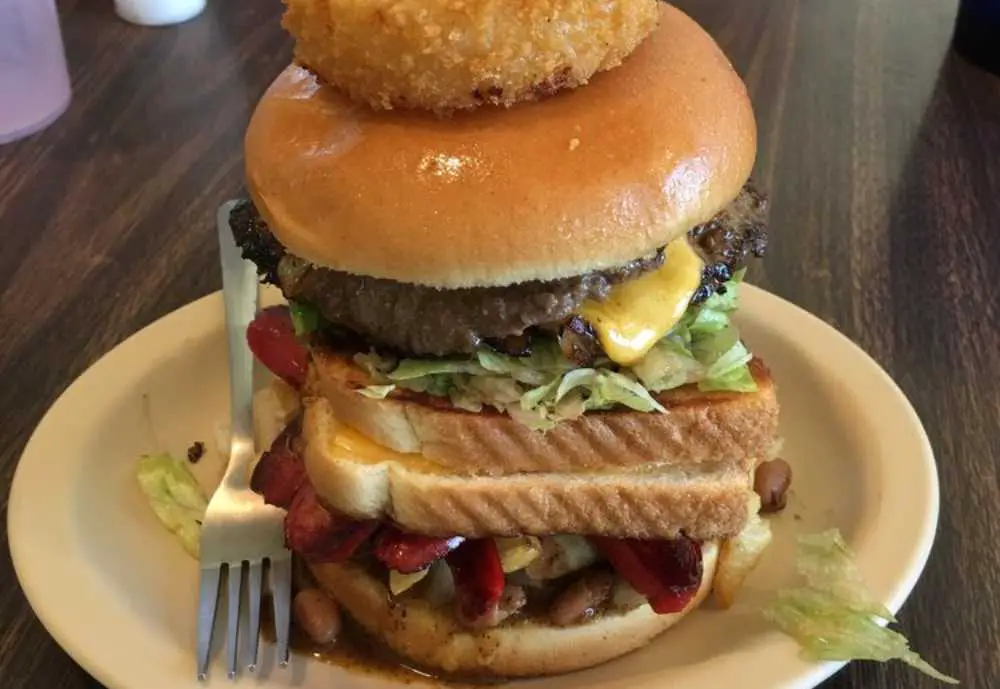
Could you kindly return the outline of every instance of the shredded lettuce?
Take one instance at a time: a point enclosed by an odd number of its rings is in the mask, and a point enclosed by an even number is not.
[[[455,407],[477,413],[486,405],[506,412],[527,426],[545,431],[560,421],[575,418],[588,411],[608,409],[619,405],[645,412],[665,412],[652,394],[688,384],[697,384],[700,390],[752,392],[757,387],[747,365],[751,357],[729,316],[737,309],[742,270],[727,284],[725,293],[715,293],[699,305],[689,309],[678,324],[641,360],[631,367],[618,367],[605,357],[588,368],[579,368],[563,354],[555,338],[535,338],[530,355],[516,358],[484,347],[468,358],[413,359],[396,360],[373,352],[356,355],[354,361],[371,375],[372,385],[358,392],[369,397],[382,399],[397,387],[449,398]]]
[[[804,658],[817,661],[873,660],[882,662],[897,659],[932,677],[950,684],[958,684],[958,680],[935,669],[910,648],[906,638],[885,625],[896,621],[888,609],[871,594],[853,560],[853,556],[837,529],[833,529],[819,534],[800,536],[798,540],[797,569],[805,580],[805,585],[779,592],[776,598],[764,611],[764,617],[799,642]]]
[[[387,375],[396,365],[396,360],[391,358],[383,357],[373,353],[358,353],[353,356],[354,363],[367,372],[372,380],[376,381],[379,385],[383,385],[389,382]]]
[[[488,371],[475,362],[470,360],[436,359],[432,360],[404,359],[387,376],[389,380],[396,382],[402,382],[443,375],[469,374],[474,375],[485,375]]]
[[[315,331],[319,328],[321,316],[316,308],[309,304],[290,300],[289,303],[289,309],[295,334],[300,337],[304,336]]]
[[[139,485],[151,508],[164,526],[175,535],[184,549],[195,558],[199,556],[201,528],[208,502],[200,487],[185,462],[165,454],[145,455],[140,458],[136,474]]]
[[[551,339],[547,340],[542,339],[533,346],[530,355],[523,357],[512,357],[490,350],[482,349],[477,352],[477,360],[482,367],[494,373],[506,375],[521,383],[534,386],[547,384],[556,375],[572,371],[575,365],[564,356],[557,342]]]
[[[396,386],[392,384],[385,385],[371,385],[358,390],[359,394],[372,399],[385,399],[389,394],[395,390]]]
[[[539,399],[531,398],[535,404],[548,404],[556,405],[567,399],[569,394],[579,390],[585,395],[582,401],[584,411],[591,409],[601,409],[620,404],[639,411],[666,411],[639,382],[625,374],[606,369],[583,368],[571,370],[556,380],[559,384],[553,391],[551,385],[544,388],[547,393]]]
[[[706,366],[704,377],[698,381],[698,388],[704,391],[725,390],[743,392],[751,392],[756,390],[756,384],[747,366],[752,356],[743,343],[737,340],[727,349]]]
[[[698,382],[704,372],[704,368],[691,351],[679,338],[668,337],[664,338],[641,360],[633,366],[633,371],[646,388],[655,392],[672,389],[686,384]]]
[[[698,307],[688,310],[674,329],[658,342],[654,348],[632,368],[645,387],[654,392],[667,390],[689,383],[696,383],[701,391],[725,391],[752,392],[756,390],[756,385],[747,365],[752,356],[741,341],[736,327],[731,323],[731,315],[738,307],[738,290],[745,271],[740,270],[727,285],[724,293],[715,292]]]

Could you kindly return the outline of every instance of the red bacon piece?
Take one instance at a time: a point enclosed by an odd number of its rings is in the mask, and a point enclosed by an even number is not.
[[[379,533],[374,550],[375,557],[387,567],[405,574],[415,573],[426,568],[458,547],[465,539],[459,536],[448,538],[438,538],[406,533],[393,526],[389,526]]]
[[[273,306],[260,311],[247,328],[246,336],[249,347],[257,359],[273,373],[297,389],[304,385],[308,369],[309,353],[295,334],[290,312],[287,306]]]
[[[286,546],[309,561],[318,563],[327,562],[341,562],[351,557],[361,544],[373,534],[379,525],[375,520],[357,521],[332,513],[321,504],[312,485],[306,482],[301,487],[292,501],[284,525]]]
[[[455,584],[457,602],[460,615],[467,620],[478,620],[497,611],[505,587],[505,578],[498,549],[492,537],[482,539],[466,540],[447,556],[447,562],[452,572]]]
[[[251,490],[263,496],[266,503],[288,509],[292,503],[293,499],[307,479],[303,460],[294,445],[300,431],[300,421],[296,419],[284,429],[269,449],[262,455],[255,468],[250,481]]]
[[[674,539],[664,540],[617,539],[605,537],[591,537],[591,542],[610,562],[619,575],[637,591],[646,597],[654,611],[660,614],[679,612],[687,606],[700,586],[703,574],[702,552],[700,543],[682,535]]]

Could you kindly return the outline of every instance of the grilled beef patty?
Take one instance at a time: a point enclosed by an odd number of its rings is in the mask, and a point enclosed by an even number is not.
[[[526,352],[534,331],[558,333],[568,356],[582,364],[599,352],[589,326],[573,316],[586,299],[604,299],[615,284],[635,278],[664,264],[663,249],[618,267],[551,281],[530,281],[507,286],[442,289],[347,273],[313,265],[286,251],[248,200],[234,207],[229,222],[245,257],[255,262],[263,279],[280,286],[287,298],[313,304],[327,320],[361,335],[370,344],[410,355],[438,356],[472,352],[484,343],[515,355]],[[748,184],[734,202],[710,221],[691,230],[689,237],[705,260],[702,283],[692,301],[697,304],[716,291],[724,291],[724,284],[752,256],[762,256],[766,248],[766,199]]]

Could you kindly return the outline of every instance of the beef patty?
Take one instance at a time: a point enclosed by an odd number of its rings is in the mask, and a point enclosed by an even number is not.
[[[592,331],[574,315],[586,299],[604,299],[615,284],[633,279],[664,264],[664,249],[614,268],[551,281],[530,281],[507,286],[443,289],[351,274],[310,264],[286,251],[249,201],[242,202],[231,211],[230,224],[244,257],[253,261],[264,279],[279,286],[287,298],[311,304],[330,322],[363,336],[368,343],[405,354],[437,356],[471,352],[485,343],[515,354],[527,347],[532,333],[538,330],[559,333],[566,353],[576,360],[594,356]],[[724,291],[726,281],[753,256],[762,257],[767,243],[765,198],[748,184],[734,202],[706,223],[691,230],[688,236],[705,261],[701,285],[691,302],[698,303],[716,291]]]

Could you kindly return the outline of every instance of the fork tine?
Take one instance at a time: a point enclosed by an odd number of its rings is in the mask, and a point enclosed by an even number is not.
[[[197,633],[198,663],[198,678],[202,680],[206,678],[210,657],[211,645],[219,597],[221,578],[221,566],[214,567],[202,567],[200,576]]]
[[[237,660],[239,629],[240,598],[242,579],[242,563],[229,563],[228,570],[228,606],[227,643],[227,657],[228,675],[230,679],[235,678],[237,671]]]
[[[289,658],[289,640],[292,578],[291,559],[287,557],[271,561],[270,567],[276,642],[279,665],[287,665]]]
[[[262,573],[263,567],[263,560],[249,563],[248,590],[249,614],[248,637],[250,655],[248,670],[252,672],[256,669],[259,645],[261,600],[263,593]]]

